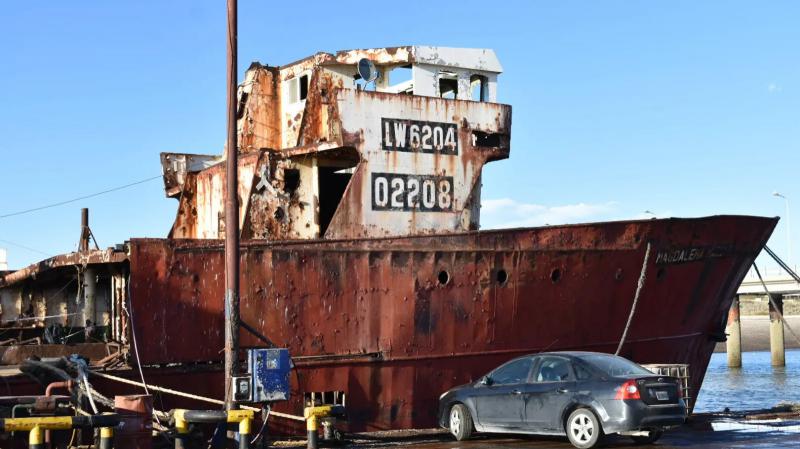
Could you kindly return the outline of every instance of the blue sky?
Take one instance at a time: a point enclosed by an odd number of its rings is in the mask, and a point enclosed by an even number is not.
[[[255,59],[278,66],[319,51],[412,44],[494,48],[505,68],[499,83],[499,101],[514,105],[511,159],[486,166],[484,181],[484,223],[489,226],[550,224],[641,217],[646,209],[660,216],[696,216],[726,213],[784,216],[784,202],[770,194],[777,189],[791,200],[800,223],[800,83],[800,4],[795,2],[673,1],[429,2],[273,2],[240,0],[240,74]],[[220,153],[225,137],[225,1],[60,2],[43,1],[4,3],[0,15],[0,170],[3,188],[0,215],[87,194],[160,174],[159,151]],[[93,229],[102,247],[140,236],[165,237],[174,216],[177,201],[165,198],[159,179],[126,190],[27,215],[0,219],[0,246],[8,249],[10,267],[20,267],[45,257],[40,253],[53,254],[74,250],[79,234],[79,207],[90,207]],[[784,219],[769,244],[780,254],[788,253]]]

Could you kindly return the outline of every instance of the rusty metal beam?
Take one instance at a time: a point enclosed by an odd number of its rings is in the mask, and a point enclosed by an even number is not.
[[[88,222],[89,218],[89,213],[88,208],[81,208],[81,231],[79,243],[79,251],[81,252],[88,251],[90,243],[89,224]]]
[[[227,141],[225,217],[225,327],[225,405],[227,410],[233,408],[231,385],[231,379],[238,374],[239,324],[239,233],[238,176],[237,119],[236,115],[237,99],[237,0],[227,0],[227,7]]]

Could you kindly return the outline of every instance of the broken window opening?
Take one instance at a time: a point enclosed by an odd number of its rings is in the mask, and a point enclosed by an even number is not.
[[[480,75],[472,75],[470,78],[470,98],[474,101],[488,101],[488,81],[487,77]]]
[[[457,78],[453,75],[442,75],[439,80],[439,97],[447,99],[456,99],[458,95],[458,82]]]
[[[412,65],[408,65],[400,66],[396,66],[386,71],[387,83],[392,83],[384,91],[397,94],[413,94],[413,76]]]
[[[346,170],[342,170],[342,167],[330,167],[318,166],[319,186],[319,214],[320,236],[324,236],[331,221],[342,199],[353,173]]]
[[[299,98],[301,101],[306,99],[308,94],[309,83],[309,79],[308,75],[301,75],[299,82]]]
[[[288,103],[291,104],[297,103],[303,101],[307,98],[309,85],[309,77],[307,74],[288,80]]]
[[[284,169],[283,172],[284,182],[284,186],[283,188],[284,192],[291,196],[298,188],[300,184],[300,171],[297,169]]]
[[[480,147],[502,147],[502,139],[503,135],[499,133],[490,133],[474,130],[472,133],[473,146]]]

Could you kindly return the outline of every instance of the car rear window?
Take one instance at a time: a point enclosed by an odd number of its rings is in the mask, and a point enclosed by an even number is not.
[[[624,358],[610,355],[603,355],[597,354],[595,355],[586,355],[580,356],[581,359],[597,368],[601,371],[612,377],[618,377],[634,375],[646,375],[652,373],[639,365]]]

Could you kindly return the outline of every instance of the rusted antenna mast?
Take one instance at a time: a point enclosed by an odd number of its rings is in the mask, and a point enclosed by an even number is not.
[[[238,196],[238,152],[236,134],[237,74],[237,0],[227,0],[227,119],[225,224],[225,296],[224,300],[225,328],[224,366],[225,372],[225,401],[226,409],[233,409],[232,386],[232,378],[238,374],[239,332],[239,219]]]

